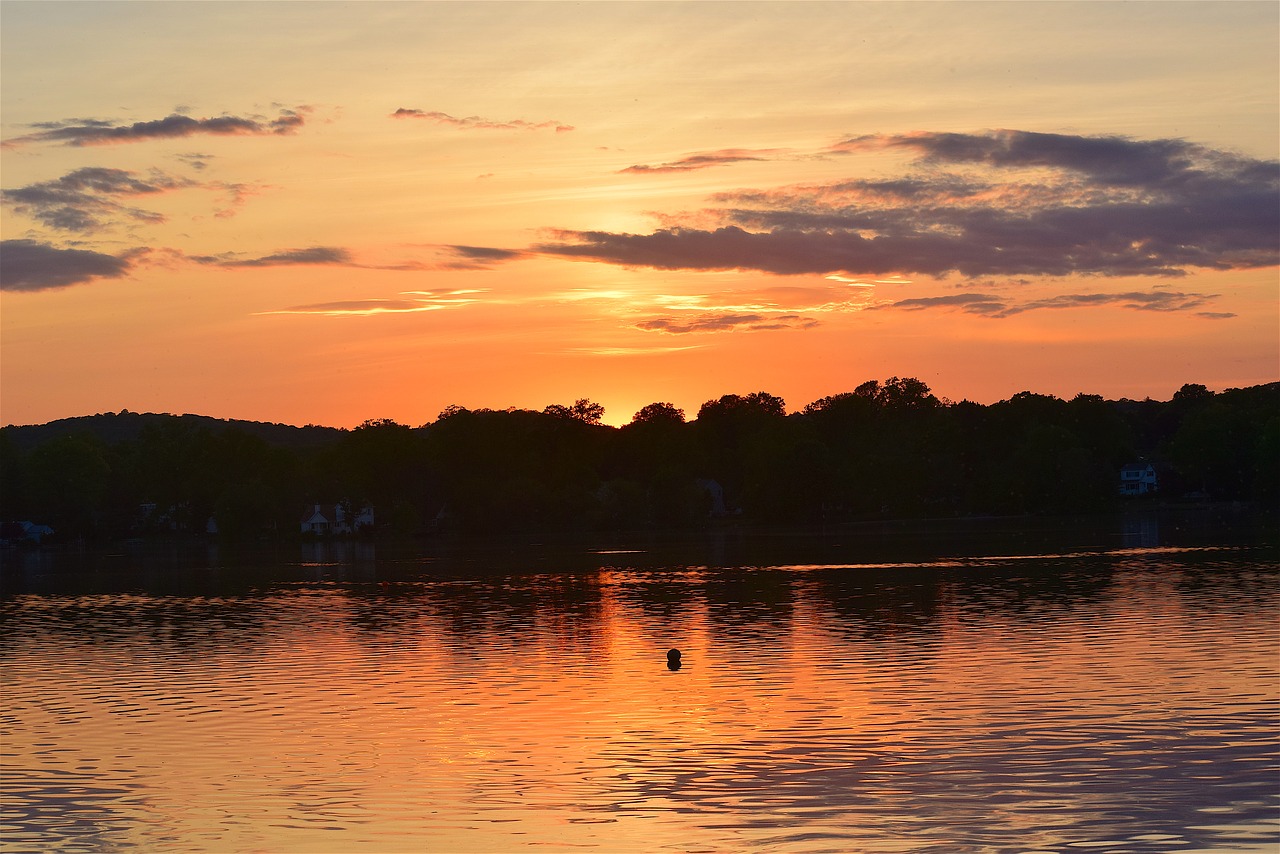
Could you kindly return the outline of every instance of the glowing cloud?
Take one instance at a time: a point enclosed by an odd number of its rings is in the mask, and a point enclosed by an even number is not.
[[[478,302],[472,295],[487,292],[482,289],[460,289],[456,290],[408,291],[399,295],[410,299],[367,299],[345,300],[294,306],[281,309],[255,312],[259,315],[274,315],[287,314],[338,317],[417,313],[458,307]]]
[[[787,286],[715,292],[691,295],[663,295],[656,300],[666,309],[755,313],[836,312],[862,309],[870,303],[871,295],[861,288],[846,285],[836,286]]]

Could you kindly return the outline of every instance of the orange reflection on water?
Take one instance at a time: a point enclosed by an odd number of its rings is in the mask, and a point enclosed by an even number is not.
[[[83,846],[175,850],[321,851],[508,850],[557,845],[616,850],[720,850],[763,844],[787,850],[951,850],[969,845],[1050,847],[1129,836],[1128,850],[1159,850],[1133,837],[1191,837],[1179,810],[1207,807],[1248,815],[1248,794],[1270,786],[1256,757],[1274,723],[1274,584],[1243,572],[1205,585],[1196,573],[1153,566],[1154,557],[1117,557],[1105,566],[1040,573],[956,567],[600,570],[594,572],[303,585],[226,599],[147,596],[23,598],[10,609],[18,627],[4,646],[9,714],[4,723],[7,824],[14,845],[78,834]],[[665,651],[675,645],[685,654],[681,670],[668,670]],[[1152,803],[1169,803],[1172,817],[1153,818]]]

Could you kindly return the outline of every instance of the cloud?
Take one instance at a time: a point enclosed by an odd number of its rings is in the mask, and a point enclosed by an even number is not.
[[[1218,295],[1167,291],[1067,294],[1019,302],[1010,298],[991,294],[969,293],[903,299],[868,307],[876,309],[894,309],[916,311],[928,309],[950,309],[993,318],[1002,318],[1038,309],[1059,309],[1113,306],[1140,311],[1171,312],[1184,312],[1203,307],[1216,299]],[[1197,316],[1215,319],[1234,317],[1233,313],[1215,312],[1196,312]]]
[[[346,249],[335,247],[308,247],[310,248],[292,249],[254,258],[241,258],[231,252],[212,256],[190,256],[190,260],[196,263],[214,266],[231,268],[262,267],[301,265],[347,265],[354,266],[350,254]]]
[[[141,250],[117,256],[81,249],[66,249],[29,239],[0,240],[0,290],[15,292],[31,292],[63,288],[86,283],[101,278],[121,278],[128,274]]]
[[[1009,308],[1007,314],[1045,308],[1073,308],[1103,305],[1115,305],[1125,308],[1142,311],[1172,312],[1185,311],[1204,306],[1220,295],[1158,291],[1109,294],[1103,293],[1058,295],[1043,299],[1029,301]]]
[[[871,294],[863,288],[846,284],[837,285],[785,286],[725,291],[691,295],[664,295],[656,300],[667,309],[765,314],[770,313],[818,312],[823,313],[858,310],[867,306],[872,298]]]
[[[1221,152],[1215,152],[1179,139],[1135,140],[1120,136],[1082,136],[1009,130],[999,130],[981,134],[941,133],[920,133],[880,137],[885,146],[913,149],[930,163],[981,164],[996,168],[1020,168],[1041,167],[1065,170],[1083,175],[1102,185],[1146,187],[1196,180],[1195,168],[1216,162],[1221,166],[1267,171],[1263,163],[1246,161]]]
[[[214,155],[195,152],[179,154],[175,157],[197,171],[202,171],[207,169],[210,161],[216,158]]]
[[[490,270],[499,264],[527,257],[528,253],[523,250],[513,250],[498,248],[443,244],[417,244],[412,247],[429,249],[435,258],[428,260],[411,259],[374,263],[354,263],[350,265],[370,269],[418,272],[470,270]]]
[[[673,334],[684,334],[700,332],[720,332],[737,330],[758,331],[788,329],[805,329],[816,325],[819,321],[796,314],[775,315],[751,313],[736,314],[708,312],[685,317],[662,317],[641,321],[633,325],[638,329]]]
[[[527,253],[517,250],[457,245],[429,245],[437,257],[433,260],[397,260],[378,263],[356,259],[349,250],[340,247],[324,246],[290,249],[258,257],[243,257],[236,253],[224,253],[216,255],[189,256],[188,260],[201,264],[226,268],[244,268],[298,265],[324,265],[343,266],[364,269],[409,272],[425,272],[445,270],[487,270],[499,263],[524,257]]]
[[[275,314],[313,314],[329,316],[366,316],[393,313],[408,313],[438,310],[443,306],[426,304],[410,300],[374,299],[362,299],[310,304],[256,313],[264,315]]]
[[[428,120],[440,124],[466,129],[501,130],[533,130],[552,129],[558,133],[572,131],[575,127],[556,121],[531,122],[521,119],[505,121],[495,121],[477,116],[463,117],[455,117],[439,111],[424,111],[419,109],[399,108],[392,114],[393,118],[411,118]]]
[[[840,145],[914,151],[918,172],[895,180],[853,181],[716,195],[716,206],[693,217],[668,217],[669,225],[646,234],[561,230],[531,249],[547,255],[655,269],[752,270],[781,275],[836,274],[871,276],[914,273],[943,276],[1184,275],[1189,268],[1228,269],[1280,264],[1280,169],[1275,161],[1258,160],[1176,140],[1150,140],[995,131],[978,134],[920,134],[855,138]]]
[[[458,245],[448,245],[441,248],[453,258],[447,261],[443,265],[445,269],[490,269],[496,264],[526,257],[527,253],[521,250],[512,250],[499,248]]]
[[[260,315],[289,314],[300,314],[330,316],[369,316],[387,314],[417,313],[459,307],[480,301],[474,296],[487,291],[479,289],[445,290],[439,290],[403,292],[400,296],[408,299],[364,299],[336,301],[294,306],[281,309],[256,312]]]
[[[702,349],[707,345],[697,344],[698,345],[652,347],[591,347],[571,348],[563,352],[573,355],[585,355],[609,357],[651,356]]]
[[[898,309],[916,311],[933,308],[948,308],[957,309],[969,313],[995,317],[1002,316],[1010,305],[1004,298],[990,294],[968,293],[931,297],[910,298],[868,307],[872,309]]]
[[[76,170],[57,179],[3,191],[3,199],[18,213],[29,216],[47,226],[59,230],[88,233],[104,229],[113,217],[145,222],[161,222],[165,217],[154,212],[126,205],[119,199],[132,197],[156,195],[197,185],[194,181],[171,177],[157,170],[144,177],[132,172],[116,168],[90,167]]]
[[[103,120],[75,119],[34,124],[35,132],[5,141],[7,146],[30,143],[51,142],[77,147],[129,143],[157,139],[183,138],[199,135],[227,136],[232,135],[289,135],[304,125],[309,107],[301,106],[294,109],[282,109],[275,118],[259,116],[243,117],[227,115],[200,119],[176,113],[157,120],[137,122],[126,125],[117,125]]]
[[[722,150],[688,155],[677,160],[655,165],[638,164],[622,169],[619,173],[634,173],[649,174],[693,171],[728,164],[747,161],[761,161],[775,159],[774,155],[780,153],[782,149],[724,149]]]
[[[478,302],[477,295],[488,293],[490,289],[479,288],[475,289],[439,289],[407,291],[402,295],[412,296],[420,302],[426,302],[441,307],[452,307],[466,305]]]

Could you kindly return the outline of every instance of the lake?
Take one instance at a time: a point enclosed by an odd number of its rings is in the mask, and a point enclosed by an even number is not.
[[[1274,534],[1140,515],[1100,520],[969,524],[814,532],[733,532],[592,542],[387,545],[317,542],[248,549],[203,544],[5,553],[0,656],[3,678],[0,850],[77,852],[718,851],[892,852],[1275,851],[1280,844],[1280,570]],[[669,670],[666,651],[680,648],[683,666]]]

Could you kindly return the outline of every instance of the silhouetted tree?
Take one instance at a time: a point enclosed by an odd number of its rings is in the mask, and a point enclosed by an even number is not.
[[[603,405],[593,402],[588,399],[579,399],[569,406],[554,404],[549,405],[543,410],[543,414],[564,418],[574,419],[589,424],[599,424],[605,412]]]
[[[685,424],[685,414],[683,410],[667,402],[655,402],[646,405],[636,412],[631,422],[632,425],[643,424]]]

